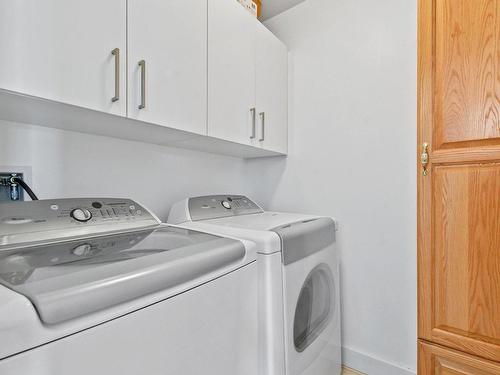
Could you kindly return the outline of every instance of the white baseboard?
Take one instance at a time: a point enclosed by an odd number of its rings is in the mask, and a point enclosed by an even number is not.
[[[343,365],[369,375],[415,375],[416,373],[414,369],[404,368],[399,366],[371,356],[343,347],[342,350],[342,359]]]

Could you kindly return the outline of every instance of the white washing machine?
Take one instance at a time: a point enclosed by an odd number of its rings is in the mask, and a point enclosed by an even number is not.
[[[201,375],[255,375],[257,371],[257,273],[255,244],[162,224],[154,215],[130,199],[64,199],[0,204],[0,375],[86,375],[90,374],[123,375]]]
[[[336,375],[341,373],[340,308],[338,255],[335,248],[336,222],[330,218],[287,213],[265,212],[255,203],[247,197],[238,195],[217,195],[189,198],[175,204],[170,211],[168,222],[187,228],[254,241],[258,245],[257,250],[259,289],[259,375]]]

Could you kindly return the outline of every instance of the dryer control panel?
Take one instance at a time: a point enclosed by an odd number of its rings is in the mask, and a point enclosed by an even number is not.
[[[245,196],[239,195],[214,195],[210,196],[193,197],[188,199],[188,208],[190,220],[195,221],[226,217],[259,213],[265,212],[254,202]]]
[[[122,231],[147,228],[159,225],[160,221],[148,209],[129,199],[105,198],[78,198],[74,199],[63,199],[45,200],[5,203],[0,204],[0,250],[4,247],[37,242],[52,241],[83,236],[90,236]]]

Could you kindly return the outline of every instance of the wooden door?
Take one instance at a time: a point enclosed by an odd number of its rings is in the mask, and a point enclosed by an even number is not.
[[[252,121],[254,117],[252,110],[255,106],[255,25],[258,21],[254,18],[235,0],[208,0],[208,104],[208,135],[240,143],[251,144]]]
[[[15,0],[0,0],[0,88],[34,96],[125,116],[126,112],[126,0]],[[111,53],[117,47],[120,51],[118,70],[115,65],[117,56]],[[117,79],[120,83],[119,87],[114,87]],[[114,91],[119,88],[118,93]]]
[[[419,352],[419,373],[423,375],[431,374],[438,375],[500,375],[500,364],[496,362],[486,360],[471,356],[455,350],[447,349],[441,346],[433,345],[423,342],[419,342],[418,348]]]
[[[419,0],[419,59],[418,148],[419,158],[424,141],[429,144],[429,157],[428,174],[424,176],[419,161],[418,196],[418,252],[419,338],[494,361],[500,361],[500,0]],[[469,373],[442,369],[441,372],[419,372],[423,374],[439,373]]]
[[[269,150],[285,153],[287,152],[288,132],[287,134],[288,70],[288,52],[286,46],[261,23],[257,21],[256,27],[256,106],[258,117],[255,144]]]
[[[207,0],[128,0],[129,91],[129,117],[140,120],[200,134],[206,134],[207,128]],[[144,60],[145,76],[144,86],[142,86],[142,67],[138,65],[140,60]],[[144,105],[139,108],[145,98]]]

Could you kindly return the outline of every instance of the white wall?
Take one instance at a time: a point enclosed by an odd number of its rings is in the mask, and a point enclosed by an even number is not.
[[[246,192],[246,185],[244,181],[244,161],[239,159],[110,138],[13,123],[0,122],[0,166],[31,166],[33,187],[40,199],[45,198],[90,196],[119,197],[130,197],[144,204],[166,221],[170,204],[187,196],[221,193],[233,193]]]
[[[348,365],[373,375],[404,374],[416,368],[416,180],[415,172],[416,116],[416,0],[309,0],[268,21],[267,25],[290,47],[289,156],[287,160],[261,160],[248,163],[248,174],[259,180],[252,195],[269,209],[322,214],[336,217],[340,223],[339,242],[342,264],[342,296],[344,361]]]

